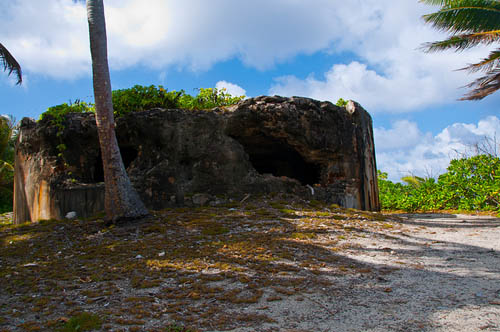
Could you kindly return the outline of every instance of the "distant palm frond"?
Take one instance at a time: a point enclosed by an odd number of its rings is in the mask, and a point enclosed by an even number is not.
[[[18,79],[16,84],[21,84],[22,82],[22,73],[21,68],[18,62],[17,61],[7,49],[0,43],[0,61],[1,61],[4,68],[4,71],[9,71],[9,75],[10,75],[14,72],[16,74],[17,78]]]
[[[427,43],[422,46],[423,51],[432,52],[454,49],[460,51],[482,44],[487,45],[500,42],[500,0],[419,0],[423,3],[441,6],[440,10],[434,13],[423,16],[424,21],[437,29],[452,34],[449,38],[442,41]],[[490,53],[488,57],[475,64],[471,64],[461,69],[474,73],[482,70],[486,74],[465,87],[473,89],[459,100],[479,100],[500,89],[500,48]]]

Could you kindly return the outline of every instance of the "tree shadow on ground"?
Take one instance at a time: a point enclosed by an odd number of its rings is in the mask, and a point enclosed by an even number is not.
[[[448,242],[433,243],[424,237],[406,233],[401,229],[415,221],[387,222],[381,215],[342,209],[299,205],[271,208],[267,202],[261,201],[232,208],[173,209],[155,212],[153,217],[136,224],[123,227],[106,227],[101,220],[53,222],[0,228],[0,277],[7,282],[0,285],[0,327],[21,331],[38,326],[42,329],[57,325],[60,317],[86,311],[99,313],[109,331],[132,330],[163,331],[161,327],[171,321],[203,330],[255,330],[298,329],[339,331],[381,329],[387,330],[430,331],[436,329],[435,316],[442,311],[464,310],[470,306],[487,307],[495,298],[499,272],[490,261],[499,255],[497,249],[490,253],[478,247]],[[394,250],[387,245],[377,247],[377,241],[397,243],[401,248]],[[374,241],[375,245],[366,246],[366,240]],[[425,265],[428,259],[434,265]],[[380,259],[368,259],[372,255]]]
[[[491,216],[471,215],[440,214],[436,213],[435,212],[431,214],[395,214],[394,216],[402,219],[404,224],[408,225],[437,227],[442,228],[493,228],[500,227],[500,219]]]
[[[391,330],[398,330],[433,331],[437,329],[454,330],[495,330],[500,328],[500,253],[498,242],[500,219],[468,216],[466,222],[472,224],[464,227],[460,220],[462,216],[445,216],[446,221],[435,217],[431,219],[415,215],[408,219],[404,219],[400,222],[401,226],[412,226],[401,231],[396,231],[389,235],[375,232],[369,237],[387,240],[368,246],[353,246],[348,250],[363,263],[373,257],[377,257],[376,261],[385,262],[387,266],[400,267],[398,271],[385,278],[394,298],[407,297],[408,301],[402,303],[380,302],[385,309],[392,310],[409,323],[402,322]],[[468,232],[475,225],[477,231],[494,232],[493,242],[484,242],[480,245],[467,245],[467,236],[477,236]],[[441,239],[439,235],[447,231],[454,235],[458,230],[467,232],[457,241]],[[449,224],[449,220],[456,220],[461,224]],[[470,311],[481,312],[474,316]],[[464,327],[459,324],[469,324]]]

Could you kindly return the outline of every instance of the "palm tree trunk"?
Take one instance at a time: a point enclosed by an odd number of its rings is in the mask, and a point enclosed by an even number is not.
[[[133,219],[148,215],[148,212],[137,193],[133,187],[127,174],[121,157],[115,133],[110,77],[107,56],[107,41],[103,0],[87,0],[87,10],[89,26],[90,44],[92,60],[93,78],[96,118],[103,163],[105,186],[105,210],[107,219],[113,221],[124,219]]]

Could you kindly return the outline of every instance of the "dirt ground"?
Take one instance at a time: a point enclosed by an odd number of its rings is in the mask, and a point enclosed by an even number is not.
[[[350,241],[350,247],[344,252],[347,257],[370,266],[379,273],[365,276],[361,274],[334,278],[332,286],[323,293],[310,294],[316,303],[321,303],[324,307],[313,304],[307,308],[290,305],[289,317],[299,317],[305,314],[308,319],[295,319],[295,324],[282,319],[281,326],[291,326],[290,330],[319,331],[500,331],[500,219],[480,216],[442,214],[415,214],[411,215],[401,215],[400,229],[374,233]]]
[[[47,221],[19,226],[0,225],[0,331],[58,331],[72,317],[82,312],[92,313],[101,319],[101,331],[184,331],[217,331],[500,331],[500,219],[494,217],[446,214],[385,215],[329,206],[316,202],[291,201],[287,199],[259,199],[223,206],[192,209],[173,209],[154,212],[152,217],[135,224],[109,227],[100,219],[88,220]]]

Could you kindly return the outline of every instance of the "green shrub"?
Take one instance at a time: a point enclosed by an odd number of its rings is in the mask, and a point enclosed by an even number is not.
[[[240,96],[235,97],[226,92],[226,89],[208,88],[200,88],[197,96],[193,96],[186,94],[184,90],[170,92],[162,86],[144,86],[137,85],[128,89],[113,90],[112,95],[114,114],[116,118],[132,112],[142,111],[157,108],[171,109],[176,108],[193,110],[198,109],[209,109],[217,107],[227,106],[235,104],[246,97]],[[52,123],[61,126],[66,114],[72,113],[95,112],[95,105],[77,100],[75,103],[66,103],[48,108],[41,116],[40,120],[50,116]]]
[[[209,109],[217,107],[233,105],[246,97],[244,96],[240,96],[234,97],[228,93],[227,93],[225,88],[221,89],[213,88],[200,88],[198,95],[194,97],[186,94],[183,94],[180,99],[179,108],[188,109]]]
[[[13,205],[13,192],[14,166],[14,149],[16,138],[14,127],[15,125],[15,121],[13,117],[0,116],[0,213],[3,213],[12,211]]]
[[[402,179],[408,184],[394,183],[387,179],[387,173],[378,172],[379,195],[382,209],[389,210],[421,211],[447,209],[472,211],[479,210],[500,212],[500,158],[489,155],[480,155],[469,158],[459,159],[451,161],[446,173],[440,175],[437,181],[433,178],[425,179],[417,177],[406,177]]]
[[[342,107],[346,107],[348,103],[348,101],[343,99],[344,98],[339,98],[337,102],[336,101],[336,106]]]
[[[452,160],[448,168],[448,172],[439,177],[439,182],[445,190],[442,193],[441,199],[445,208],[452,208],[468,210],[498,210],[500,203],[500,158],[488,155],[479,155],[469,158],[456,160]]]
[[[234,97],[227,93],[225,89],[209,88],[200,88],[197,96],[193,96],[186,94],[184,90],[169,92],[161,86],[157,87],[153,85],[147,87],[136,85],[133,88],[113,91],[113,105],[116,117],[132,112],[147,110],[154,108],[162,108],[169,109],[176,108],[194,110],[209,109],[222,106],[226,106],[234,104],[243,99],[245,96]]]
[[[154,108],[163,108],[167,109],[172,108],[177,108],[179,104],[179,99],[184,93],[183,89],[179,92],[175,91],[168,92],[162,85],[157,87],[153,85],[148,87],[137,85],[133,87],[128,89],[113,90],[112,94],[113,106],[115,117],[119,117],[128,113],[147,110]]]
[[[40,115],[40,119],[44,119],[50,116],[53,123],[62,123],[64,116],[69,113],[78,113],[95,112],[95,108],[93,104],[88,103],[78,100],[73,103],[65,103],[48,108],[45,112]]]

